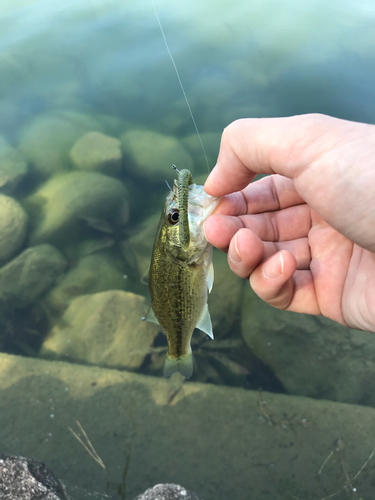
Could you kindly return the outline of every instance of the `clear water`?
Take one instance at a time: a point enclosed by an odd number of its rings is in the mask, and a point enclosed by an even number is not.
[[[133,380],[126,405],[121,392],[127,381],[116,379],[112,395],[92,396],[89,412],[78,395],[54,418],[53,401],[61,385],[34,386],[38,399],[26,379],[14,385],[5,383],[0,395],[3,424],[8,434],[1,436],[1,453],[26,455],[47,462],[66,483],[72,498],[130,498],[158,482],[179,482],[207,500],[233,498],[319,500],[325,498],[373,498],[374,464],[370,461],[364,473],[353,479],[372,451],[371,430],[375,365],[375,346],[370,333],[353,332],[317,318],[272,313],[256,299],[240,280],[224,277],[217,297],[215,333],[218,339],[217,349],[209,347],[202,336],[194,334],[196,366],[193,381],[210,385],[193,407],[188,388],[186,398],[171,407],[175,389],[170,385],[166,405],[147,407],[149,421],[136,403],[138,386]],[[75,169],[68,155],[75,142],[88,131],[95,130],[116,138],[133,128],[151,131],[181,140],[192,157],[194,176],[203,182],[207,169],[186,104],[160,32],[151,1],[0,1],[0,135],[25,156],[30,171],[11,194],[29,211],[28,235],[18,253],[32,245],[38,209],[28,200],[50,179]],[[223,128],[236,118],[279,116],[316,112],[375,124],[375,5],[367,0],[300,1],[258,0],[173,2],[169,0],[156,0],[158,13],[205,146],[210,167],[214,165]],[[121,227],[109,213],[110,237],[96,219],[80,225],[81,235],[43,238],[57,247],[68,261],[66,272],[77,264],[80,243],[89,240],[102,247],[101,251],[117,270],[113,279],[87,286],[84,293],[96,293],[113,287],[148,297],[141,267],[125,257],[127,241],[139,233],[148,217],[159,213],[166,193],[162,178],[173,180],[172,157],[165,166],[155,154],[147,178],[123,165],[117,177],[128,190],[130,220]],[[0,336],[2,352],[38,358],[43,341],[54,325],[63,323],[64,308],[51,307],[47,290],[34,301],[20,307],[7,300],[1,301]],[[106,476],[67,431],[79,414],[106,456]],[[165,340],[160,333],[138,371],[148,377],[161,377]],[[280,400],[278,411],[266,410],[259,389],[298,397]],[[55,420],[53,431],[40,422],[39,402]],[[193,435],[176,434],[163,448],[163,438],[175,424]],[[146,233],[136,253],[152,246],[155,224]],[[320,468],[333,449],[333,456],[327,461],[325,482],[321,479]],[[243,342],[242,335],[247,328],[255,332],[251,341]],[[231,387],[222,393],[211,393],[212,385]],[[270,349],[268,355],[259,345],[264,334]],[[90,366],[91,374],[93,388],[101,376]],[[336,444],[339,437],[345,443],[345,458]],[[321,444],[315,456],[309,448],[315,441]],[[339,406],[327,408],[319,400],[330,400]],[[216,254],[219,269],[226,269],[221,255]],[[148,400],[139,381],[140,402]],[[295,444],[299,452],[282,455]],[[230,305],[220,317],[221,306],[230,300]],[[299,373],[295,363],[305,353]],[[368,406],[362,410],[344,404]],[[88,272],[96,272],[94,260]],[[3,377],[9,366],[3,361]],[[343,413],[349,415],[344,423],[340,420]],[[72,297],[80,294],[69,287]],[[271,361],[282,352],[277,364]],[[204,419],[205,424],[189,426]],[[210,406],[210,417],[203,411]]]

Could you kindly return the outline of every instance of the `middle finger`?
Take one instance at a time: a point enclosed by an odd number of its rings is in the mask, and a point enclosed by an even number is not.
[[[239,229],[244,228],[251,229],[261,240],[273,242],[288,241],[295,239],[306,237],[311,227],[311,213],[308,205],[300,205],[275,212],[267,212],[259,214],[245,215],[239,217],[223,215],[213,215],[209,217],[205,223],[205,230],[207,238],[213,245],[222,250],[226,251],[232,238]]]

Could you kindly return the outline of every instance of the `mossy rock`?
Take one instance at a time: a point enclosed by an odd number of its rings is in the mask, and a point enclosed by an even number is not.
[[[61,175],[53,178],[41,186],[37,192],[32,195],[24,202],[31,215],[32,223],[31,244],[46,242],[57,242],[61,244],[66,244],[79,238],[85,223],[85,218],[92,217],[103,217],[108,219],[117,218],[119,213],[124,210],[124,205],[127,205],[127,191],[120,181],[99,173],[78,171]]]
[[[120,142],[118,139],[108,136],[99,132],[88,132],[79,139],[74,145],[70,153],[70,156],[75,166],[80,170],[101,172],[108,175],[116,176],[120,172],[122,153],[121,155]]]
[[[11,195],[19,183],[27,173],[27,163],[21,154],[14,148],[10,145],[4,137],[0,136],[0,193]]]
[[[174,164],[180,169],[187,169],[192,171],[193,167],[193,160],[180,141],[173,137],[146,130],[129,130],[122,135],[120,139],[124,156],[124,168],[132,174],[151,181],[164,181],[167,175],[170,171],[171,165]]]
[[[261,300],[248,285],[243,296],[242,315],[242,336],[249,347],[264,364],[269,367],[290,394],[320,398],[349,403],[375,405],[375,337],[373,333],[349,329],[324,317],[297,313],[275,309]]]
[[[32,171],[38,175],[44,177],[49,177],[55,174],[69,171],[73,168],[73,164],[70,158],[70,151],[75,142],[83,135],[90,131],[96,131],[101,132],[103,128],[97,119],[86,115],[70,112],[66,113],[47,114],[36,117],[31,123],[27,124],[20,135],[19,144],[19,149],[30,163]]]
[[[140,320],[147,313],[147,306],[144,297],[119,290],[111,290],[105,292],[77,297],[71,303],[60,321],[52,330],[43,345],[41,353],[44,356],[57,358],[109,367],[133,370],[139,369],[145,358],[149,353],[155,337],[159,330],[157,325]]]
[[[40,298],[41,295],[48,290],[55,281],[62,273],[66,267],[67,263],[62,254],[55,248],[48,244],[44,244],[33,247],[27,249],[6,265],[0,269],[0,299],[5,301],[17,308],[26,306]]]
[[[19,250],[25,239],[26,235],[28,221],[28,217],[23,207],[14,198],[1,194],[0,195],[0,262],[4,262],[12,256]]]
[[[102,251],[81,258],[67,273],[63,279],[49,292],[46,298],[46,302],[50,308],[56,311],[61,311],[65,310],[71,301],[77,296],[92,293],[96,293],[112,289],[123,289],[126,283],[121,263],[112,256],[110,251]]]

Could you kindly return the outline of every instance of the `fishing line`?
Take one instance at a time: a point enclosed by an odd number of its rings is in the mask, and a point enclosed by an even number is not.
[[[199,141],[203,151],[208,171],[209,173],[210,171],[207,155],[195,120],[185,91],[176,65],[172,55],[161,23],[154,1],[152,0],[152,3],[157,21],[159,25],[164,41],[166,48],[173,65],[176,74],[189,111],[191,118],[198,136]]]

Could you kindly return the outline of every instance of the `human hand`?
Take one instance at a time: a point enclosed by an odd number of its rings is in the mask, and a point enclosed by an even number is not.
[[[205,231],[208,241],[228,254],[228,261],[232,270],[241,277],[248,278],[253,289],[263,300],[278,308],[292,311],[326,316],[346,326],[375,332],[375,126],[342,120],[322,115],[305,115],[286,118],[248,119],[235,121],[224,130],[217,164],[206,181],[205,190],[209,195],[224,196],[214,213],[205,223]],[[270,175],[250,184],[257,173]]]

